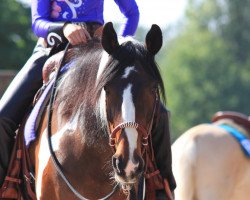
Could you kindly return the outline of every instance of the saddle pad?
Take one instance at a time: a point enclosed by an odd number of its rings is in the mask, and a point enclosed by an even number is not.
[[[53,78],[46,87],[41,96],[38,100],[31,112],[25,124],[24,131],[24,135],[25,145],[28,147],[30,143],[36,139],[36,132],[38,127],[36,125],[40,111],[44,108],[44,104],[47,104],[48,102],[48,98],[47,98],[50,93],[52,87],[55,81],[54,76]],[[67,71],[72,65],[70,65],[74,62],[72,61],[62,67],[60,71],[61,75]]]
[[[50,82],[46,87],[41,96],[38,100],[31,112],[26,122],[24,129],[24,135],[25,145],[28,147],[30,143],[36,139],[36,121],[39,114],[41,108],[48,94],[50,94],[50,91],[53,85],[54,81],[54,78],[52,82],[51,80]]]
[[[243,150],[243,151],[248,158],[250,158],[250,139],[248,138],[242,133],[236,129],[228,125],[222,124],[224,125],[220,125],[218,126],[224,129],[230,133],[239,143]]]

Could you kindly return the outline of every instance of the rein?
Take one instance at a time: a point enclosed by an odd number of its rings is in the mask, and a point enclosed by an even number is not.
[[[56,90],[57,81],[60,75],[60,70],[62,67],[63,63],[65,59],[66,53],[68,50],[70,46],[70,43],[68,43],[66,47],[58,69],[55,76],[55,80],[52,87],[51,95],[48,107],[48,115],[47,128],[48,134],[47,136],[49,148],[53,163],[58,173],[67,185],[69,188],[79,199],[84,200],[88,200],[88,199],[82,196],[72,185],[66,177],[63,172],[62,167],[56,156],[52,146],[51,135],[52,137],[51,124],[53,111],[52,107],[55,100],[55,96]],[[109,194],[99,200],[106,200],[110,198],[115,192],[118,188],[118,185],[120,184],[117,183]]]

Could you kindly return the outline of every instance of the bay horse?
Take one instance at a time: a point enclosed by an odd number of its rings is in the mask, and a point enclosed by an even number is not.
[[[177,185],[175,192],[175,196],[177,200],[249,200],[250,176],[250,161],[249,156],[244,155],[242,148],[232,134],[233,132],[238,134],[241,133],[240,138],[245,138],[249,146],[250,122],[250,118],[240,113],[227,111],[227,112],[217,112],[212,119],[212,123],[198,125],[188,130],[183,134],[172,144],[173,166],[173,172],[176,179]]]
[[[162,43],[162,33],[158,25],[153,25],[146,36],[145,45],[130,38],[120,42],[111,22],[104,26],[101,41],[93,39],[86,44],[73,48],[69,53],[71,58],[70,67],[59,79],[56,90],[51,119],[51,143],[55,156],[60,164],[65,180],[55,166],[49,148],[47,130],[48,110],[42,118],[37,139],[30,146],[30,156],[35,169],[35,187],[37,199],[42,200],[104,199],[112,193],[111,199],[120,200],[129,198],[126,192],[138,183],[143,174],[145,162],[142,156],[148,141],[148,136],[154,116],[158,93],[164,94],[163,83],[153,56],[160,50]]]

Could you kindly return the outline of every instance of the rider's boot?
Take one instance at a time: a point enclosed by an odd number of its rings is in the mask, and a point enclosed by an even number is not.
[[[172,168],[172,164],[171,143],[170,137],[169,120],[169,114],[163,104],[160,104],[160,112],[158,118],[159,116],[157,127],[154,128],[152,134],[152,138],[154,150],[155,157],[157,166],[160,171],[161,175],[167,182],[171,193],[173,194],[174,189],[176,188],[176,184],[175,179],[173,175]]]
[[[4,180],[4,178],[6,174],[7,169],[11,153],[12,147],[14,143],[15,131],[11,128],[14,127],[15,127],[15,123],[12,122],[12,121],[0,116],[0,186],[1,186]]]
[[[35,48],[33,54],[24,66],[16,76],[7,89],[0,101],[0,187],[3,182],[6,175],[9,162],[15,138],[15,132],[18,128],[28,110],[29,107],[32,103],[34,96],[37,91],[42,85],[42,67],[45,62],[47,58],[47,53],[45,48],[39,43]]]

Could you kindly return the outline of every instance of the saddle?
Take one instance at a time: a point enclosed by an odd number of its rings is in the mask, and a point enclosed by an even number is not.
[[[215,122],[221,119],[230,119],[243,126],[250,131],[250,116],[245,115],[241,113],[232,111],[220,111],[216,113],[215,113],[211,120],[213,122]]]

